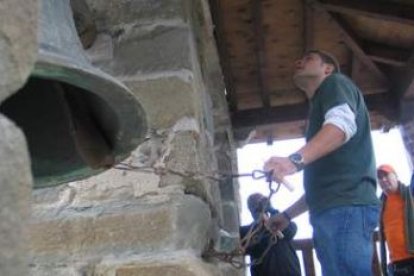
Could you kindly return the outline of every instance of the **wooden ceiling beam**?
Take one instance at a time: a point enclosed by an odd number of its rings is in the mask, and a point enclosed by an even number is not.
[[[412,61],[408,62],[403,70],[405,71],[400,75],[404,75],[400,81],[401,86],[400,87],[400,93],[401,98],[407,98],[414,99],[414,62],[411,60]],[[409,112],[414,114],[411,109]]]
[[[379,78],[383,80],[386,84],[390,81],[388,79],[385,75],[378,67],[366,54],[360,45],[358,38],[351,28],[349,26],[346,21],[336,14],[328,11],[324,8],[324,6],[317,2],[317,6],[321,8],[321,10],[325,12],[330,18],[331,16],[332,21],[342,33],[343,41],[365,66],[374,74]]]
[[[384,58],[390,60],[394,60],[398,62],[402,62],[406,63],[408,59],[409,61],[411,54],[412,56],[411,50],[404,48],[393,46],[383,44],[371,41],[364,40],[360,40],[361,45],[362,44],[366,54],[369,56],[374,56]]]
[[[220,4],[220,0],[210,0],[210,8],[212,16],[213,21],[215,26],[214,31],[217,46],[220,57],[220,62],[222,67],[224,80],[227,94],[226,96],[228,103],[230,112],[234,112],[238,110],[238,104],[237,97],[234,84],[234,77],[232,72],[232,68],[230,62],[230,54],[227,48],[227,42],[224,30],[223,29],[224,24],[223,21],[222,8]]]
[[[414,6],[394,2],[390,3],[369,0],[321,0],[320,2],[323,4],[324,8],[331,12],[335,12],[344,14],[355,15],[360,15],[378,19],[383,20],[392,21],[410,25],[414,25]]]
[[[411,53],[408,58],[407,56],[407,61],[404,67],[396,67],[392,72],[394,82],[393,91],[394,96],[401,102],[400,105],[401,109],[400,112],[402,117],[406,117],[407,113],[411,119],[414,115],[412,111],[412,106],[408,109],[405,108],[403,102],[407,102],[410,100],[414,100],[414,49]]]
[[[385,57],[378,56],[372,55],[368,55],[369,58],[375,62],[380,63],[381,63],[396,67],[402,67],[406,65],[406,62],[398,60]]]
[[[251,0],[252,19],[255,37],[255,52],[257,68],[258,75],[257,76],[257,83],[259,88],[260,94],[261,99],[264,107],[269,109],[270,103],[269,90],[266,83],[265,76],[266,63],[265,44],[263,26],[263,19],[262,0]]]
[[[261,108],[251,109],[237,112],[232,115],[233,128],[246,127],[253,127],[259,125],[263,125],[275,123],[286,122],[301,120],[306,119],[308,112],[308,103],[300,103],[302,104],[289,105],[285,105],[276,107],[272,107],[267,109]]]
[[[233,128],[237,129],[238,128],[252,127],[277,123],[298,121],[307,119],[308,113],[308,104],[305,102],[300,104],[277,106],[279,107],[272,107],[268,109],[259,108],[235,112],[232,117]],[[375,111],[383,115],[388,118],[393,119],[395,118],[396,110],[396,106],[392,100],[390,102],[390,97],[388,93],[378,93],[374,94],[370,94],[364,95],[365,101],[369,111]]]
[[[307,0],[302,0],[303,6],[303,14],[304,20],[303,18],[304,26],[304,48],[305,52],[310,50],[314,48],[314,13],[313,8],[311,5],[307,5]]]
[[[395,90],[393,94],[398,98],[399,112],[399,118],[400,122],[406,122],[414,120],[414,111],[413,113],[414,105],[414,64],[412,59],[407,62],[405,67],[398,68],[394,73],[396,77]]]

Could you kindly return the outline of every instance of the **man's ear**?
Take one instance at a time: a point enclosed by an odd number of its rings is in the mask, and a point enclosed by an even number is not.
[[[333,73],[335,69],[334,65],[330,64],[325,64],[327,65],[325,71],[326,74],[329,75]]]

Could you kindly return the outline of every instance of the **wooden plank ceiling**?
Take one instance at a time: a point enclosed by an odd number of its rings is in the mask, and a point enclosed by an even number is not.
[[[251,142],[299,137],[303,136],[308,107],[304,94],[295,87],[292,81],[293,63],[307,49],[317,48],[332,52],[339,60],[342,71],[353,79],[363,91],[371,116],[373,128],[388,128],[411,115],[414,105],[414,23],[414,1],[410,0],[281,0],[210,0],[211,9],[215,27],[215,33],[226,83],[226,91],[236,140],[244,140],[252,130],[256,130]]]

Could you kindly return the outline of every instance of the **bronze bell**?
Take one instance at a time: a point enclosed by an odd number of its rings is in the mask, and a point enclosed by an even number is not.
[[[34,69],[26,85],[0,105],[0,111],[14,121],[25,133],[31,157],[35,188],[51,186],[84,178],[107,169],[128,156],[131,151],[138,146],[145,136],[147,127],[145,114],[139,102],[125,86],[114,78],[94,67],[88,60],[81,45],[75,26],[69,0],[42,0],[41,18],[40,22],[38,54]]]

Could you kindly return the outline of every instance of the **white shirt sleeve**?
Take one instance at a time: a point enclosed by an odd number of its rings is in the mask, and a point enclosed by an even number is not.
[[[344,143],[348,142],[355,134],[357,131],[357,127],[356,122],[355,115],[348,104],[345,103],[340,105],[333,107],[326,112],[325,116],[325,120],[323,125],[328,124],[333,124],[345,133],[345,139]]]

